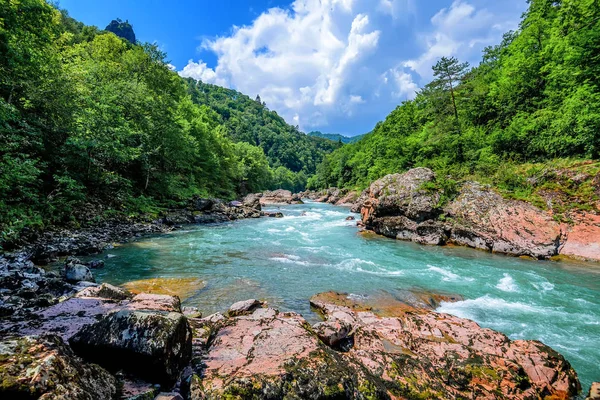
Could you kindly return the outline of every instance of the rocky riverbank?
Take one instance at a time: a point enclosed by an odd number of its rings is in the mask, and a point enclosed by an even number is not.
[[[246,218],[258,218],[262,216],[281,217],[282,213],[262,211],[261,204],[257,202],[254,195],[249,195],[241,201],[227,202],[216,199],[193,199],[187,208],[163,211],[157,218],[142,217],[134,219],[108,219],[80,229],[55,228],[39,234],[31,234],[21,239],[20,245],[11,252],[6,252],[0,255],[0,316],[34,314],[39,308],[55,304],[60,299],[73,294],[93,280],[94,269],[103,267],[103,261],[99,259],[83,265],[77,258],[67,258],[62,275],[39,267],[69,256],[89,256],[113,247],[115,243],[123,243],[144,235],[166,233],[188,224],[198,224],[217,223]]]
[[[389,175],[372,183],[363,193],[349,192],[334,188],[319,192],[305,192],[300,195],[313,200],[340,205],[351,205],[352,211],[361,213],[361,224],[370,230],[387,237],[432,245],[456,244],[498,253],[544,259],[561,256],[591,261],[600,261],[600,215],[597,205],[590,205],[590,211],[574,210],[569,215],[569,222],[558,222],[551,211],[543,210],[526,202],[504,198],[490,187],[474,182],[464,182],[455,197],[444,203],[443,191],[436,186],[436,176],[430,169],[418,168],[402,174]]]
[[[91,286],[64,300],[39,312],[36,318],[4,318],[1,323],[0,394],[9,398],[130,399],[268,399],[291,398],[314,399],[485,398],[489,399],[570,398],[579,392],[580,386],[575,372],[564,358],[542,343],[531,341],[512,341],[502,334],[479,327],[475,322],[432,311],[439,301],[454,301],[457,297],[407,292],[395,296],[385,293],[369,298],[362,298],[331,292],[315,296],[309,301],[325,320],[312,326],[299,314],[278,311],[255,299],[234,304],[227,313],[200,318],[198,310],[182,309],[178,297],[142,294],[134,296],[122,289],[104,284]]]

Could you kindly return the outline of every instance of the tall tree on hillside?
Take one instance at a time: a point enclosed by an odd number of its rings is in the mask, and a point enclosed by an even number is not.
[[[460,63],[459,60],[454,57],[446,58],[448,57],[443,57],[432,67],[435,79],[430,84],[433,88],[445,90],[450,92],[454,114],[457,122],[459,118],[456,103],[455,88],[461,81],[465,75],[469,67],[468,62]]]

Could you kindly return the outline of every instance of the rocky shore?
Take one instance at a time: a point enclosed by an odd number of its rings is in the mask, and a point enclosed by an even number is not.
[[[300,314],[278,311],[255,299],[233,304],[228,312],[201,318],[198,311],[182,308],[178,297],[165,295],[133,294],[112,285],[90,285],[76,294],[39,311],[36,318],[4,318],[1,323],[0,364],[0,395],[10,398],[129,399],[322,399],[479,398],[486,399],[571,398],[581,390],[575,371],[561,355],[541,343],[533,341],[512,341],[502,334],[478,326],[475,322],[432,311],[440,301],[452,301],[459,298],[425,293],[380,294],[369,299],[331,292],[314,296],[309,302],[323,317],[323,321],[311,326]]]
[[[487,399],[571,398],[581,390],[576,373],[562,356],[538,341],[510,341],[505,335],[483,328],[468,320],[435,312],[440,303],[461,300],[456,296],[411,291],[381,292],[367,298],[335,292],[323,293],[307,300],[324,321],[311,325],[302,315],[273,309],[255,298],[232,305],[227,312],[202,317],[201,310],[181,306],[179,296],[143,293],[144,288],[157,289],[158,283],[148,280],[126,286],[131,290],[93,282],[93,269],[102,267],[101,260],[85,264],[71,256],[65,260],[63,274],[50,273],[35,264],[67,255],[97,253],[115,241],[126,241],[138,235],[168,231],[183,223],[201,223],[278,215],[263,212],[261,205],[294,204],[300,199],[285,190],[267,194],[253,194],[240,201],[227,204],[214,200],[197,199],[194,207],[166,212],[155,222],[118,223],[111,229],[96,227],[89,230],[48,233],[0,261],[0,397],[30,399],[241,399],[325,399],[480,398]],[[359,193],[336,193],[340,205],[359,200],[366,209],[371,197],[361,200]],[[184,294],[186,285],[204,285],[197,280],[176,283]],[[414,216],[421,208],[409,207]],[[414,204],[434,204],[425,200]]]
[[[442,189],[437,188],[436,176],[430,169],[416,168],[405,173],[389,175],[372,183],[369,188],[361,193],[333,188],[319,192],[305,192],[300,195],[315,201],[350,206],[352,211],[361,213],[361,224],[367,229],[388,237],[431,245],[453,244],[516,256],[526,256],[538,259],[545,259],[562,256],[589,261],[600,261],[600,215],[597,205],[590,205],[591,211],[574,211],[569,214],[570,223],[556,221],[551,211],[543,210],[529,203],[504,198],[490,187],[476,182],[465,182],[459,189],[458,195],[444,204]]]

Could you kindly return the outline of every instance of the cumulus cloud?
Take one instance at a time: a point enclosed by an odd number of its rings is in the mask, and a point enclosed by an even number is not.
[[[328,131],[338,131],[342,125],[353,126],[352,122],[371,118],[367,124],[371,126],[390,111],[402,100],[414,98],[419,86],[427,79],[430,68],[437,58],[467,50],[472,54],[498,36],[494,27],[507,22],[484,7],[478,8],[474,3],[482,0],[457,0],[439,10],[429,8],[430,24],[422,30],[416,29],[411,22],[424,5],[413,0],[295,0],[289,8],[272,8],[259,15],[250,25],[233,28],[230,34],[203,41],[199,50],[214,53],[218,59],[213,69],[201,60],[192,60],[178,73],[207,82],[236,89],[251,96],[260,95],[270,108],[275,110],[289,122],[306,130],[318,128]],[[364,123],[354,126],[368,126]]]

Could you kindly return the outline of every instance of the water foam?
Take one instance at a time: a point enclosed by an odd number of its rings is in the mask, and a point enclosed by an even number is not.
[[[474,278],[463,278],[457,274],[454,273],[446,269],[431,265],[428,265],[428,270],[434,272],[441,274],[443,276],[442,280],[445,281],[457,281],[461,280],[470,281],[474,281]]]
[[[505,292],[516,292],[518,291],[518,287],[514,280],[508,273],[503,273],[504,276],[495,287]]]

